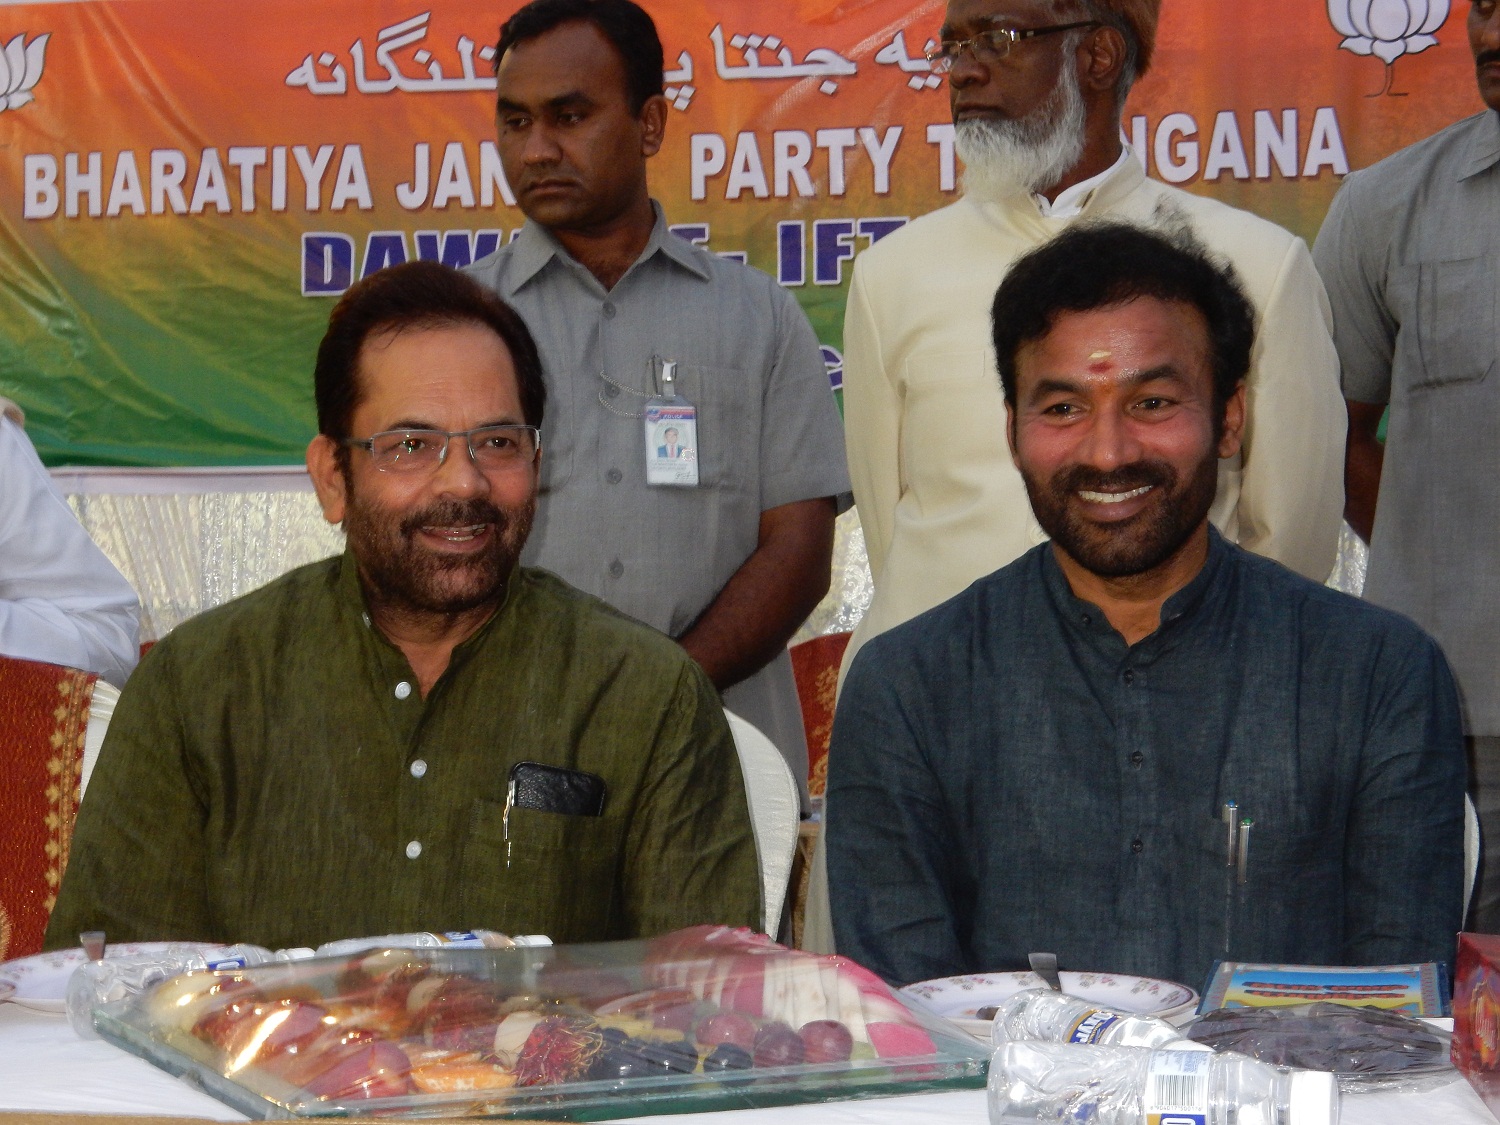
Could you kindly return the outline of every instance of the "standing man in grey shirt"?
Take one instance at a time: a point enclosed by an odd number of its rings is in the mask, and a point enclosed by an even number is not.
[[[1500,932],[1500,621],[1500,431],[1500,57],[1500,2],[1472,0],[1467,20],[1480,93],[1488,108],[1346,179],[1316,242],[1314,256],[1329,293],[1349,419],[1346,467],[1346,519],[1371,546],[1365,597],[1411,616],[1440,642],[1458,678],[1471,759],[1471,780],[1486,848],[1469,929]],[[1385,444],[1376,437],[1387,404],[1390,412]]]
[[[835,511],[849,502],[841,424],[814,333],[794,299],[766,275],[717,257],[672,235],[647,186],[646,161],[660,149],[665,131],[661,44],[649,15],[629,0],[534,0],[504,23],[496,50],[498,147],[506,176],[528,221],[516,240],[470,269],[522,314],[539,343],[550,395],[538,515],[523,561],[543,567],[679,640],[724,694],[725,704],[770,735],[805,786],[806,747],[786,643],[829,587]],[[680,432],[681,457],[659,457],[669,424]]]

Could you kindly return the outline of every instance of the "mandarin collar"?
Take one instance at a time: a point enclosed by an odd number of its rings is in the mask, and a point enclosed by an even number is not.
[[[1204,604],[1207,595],[1225,572],[1225,562],[1230,552],[1229,546],[1215,526],[1208,524],[1208,551],[1203,567],[1187,584],[1167,598],[1163,605],[1158,628],[1129,649],[1134,652],[1159,643],[1162,636],[1176,631],[1177,623],[1193,616]],[[1123,639],[1110,623],[1101,607],[1075,595],[1056,557],[1054,545],[1049,542],[1041,545],[1043,582],[1057,612],[1071,625],[1092,636],[1113,638],[1123,643]]]
[[[1055,216],[1044,215],[1034,196],[1029,193],[1018,192],[1000,201],[982,200],[966,194],[962,200],[980,212],[991,224],[1025,230],[1044,231],[1049,236],[1074,221],[1108,214],[1146,181],[1147,177],[1133,149],[1125,145],[1122,158],[1090,182],[1093,186],[1077,215]]]
[[[398,647],[376,627],[370,614],[356,559],[347,545],[341,559],[336,585],[336,596],[347,614],[359,622],[362,629],[379,644],[405,658]],[[468,638],[456,645],[450,657],[449,667],[450,671],[492,631],[498,621],[504,617],[518,599],[511,595],[522,579],[521,568],[517,563],[507,579],[500,604],[485,622]]]

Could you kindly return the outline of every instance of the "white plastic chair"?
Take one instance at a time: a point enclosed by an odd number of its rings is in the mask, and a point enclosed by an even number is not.
[[[1465,879],[1464,914],[1466,919],[1471,905],[1481,851],[1481,839],[1479,822],[1472,798],[1465,793],[1464,802],[1464,824],[1465,830],[1464,853],[1464,875]]]
[[[116,704],[120,696],[120,690],[101,679],[96,681],[90,702],[89,715],[85,731],[84,750],[80,773],[79,800],[84,795]]]
[[[726,715],[740,760],[759,863],[763,898],[763,931],[773,937],[777,935],[798,837],[800,813],[799,787],[784,757],[771,740],[750,722],[726,710]]]

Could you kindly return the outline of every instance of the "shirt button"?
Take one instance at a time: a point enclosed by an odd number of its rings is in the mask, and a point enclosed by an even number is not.
[[[421,759],[416,759],[411,763],[409,768],[411,775],[415,778],[422,778],[427,771],[427,763]]]
[[[395,697],[399,700],[405,700],[411,695],[412,689],[410,682],[402,681],[395,686],[394,693]]]
[[[1091,616],[1087,614],[1083,614],[1081,618],[1083,624],[1087,626],[1092,624],[1092,620]]]
[[[611,468],[606,474],[607,481],[612,484],[616,484],[620,482],[622,478],[622,472],[616,468]]]
[[[604,390],[605,397],[613,399],[619,395],[619,388],[612,384],[607,384]]]
[[[603,306],[603,315],[608,319],[612,319],[616,314],[616,307],[610,302],[606,302]]]
[[[622,576],[624,572],[624,565],[620,560],[616,559],[609,564],[609,572],[613,577],[618,578]]]
[[[1137,751],[1132,753],[1129,759],[1132,766],[1136,768],[1140,768],[1144,759],[1143,752]]]
[[[419,841],[413,840],[406,845],[405,852],[407,858],[415,860],[422,854],[422,845]]]
[[[1138,854],[1142,852],[1144,846],[1143,842],[1140,838],[1136,838],[1130,844],[1132,852]]]
[[[1123,672],[1123,681],[1128,686],[1133,684],[1135,677],[1133,670],[1128,669]]]

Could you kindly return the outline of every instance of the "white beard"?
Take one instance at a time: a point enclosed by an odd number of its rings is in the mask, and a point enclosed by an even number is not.
[[[1022,120],[970,119],[958,122],[955,129],[955,150],[965,166],[963,181],[964,193],[986,201],[1000,201],[1018,194],[1035,194],[1059,182],[1077,163],[1083,153],[1086,112],[1075,69],[1064,66],[1054,89],[1044,103]]]

